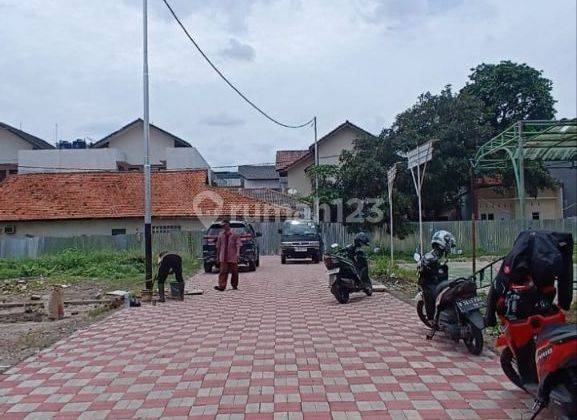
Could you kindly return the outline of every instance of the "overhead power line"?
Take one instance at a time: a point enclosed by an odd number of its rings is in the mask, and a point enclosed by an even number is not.
[[[198,44],[190,34],[176,14],[170,5],[167,0],[163,0],[164,3],[173,17],[191,42],[198,51],[212,68],[228,86],[232,89],[245,101],[258,112],[273,123],[286,128],[292,128],[294,129],[309,126],[314,122],[314,118],[313,118],[306,122],[301,124],[295,125],[286,124],[274,118],[258,106],[236,87],[216,66],[200,47]]]

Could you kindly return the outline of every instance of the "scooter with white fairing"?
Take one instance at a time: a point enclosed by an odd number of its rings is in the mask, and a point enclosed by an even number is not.
[[[448,254],[454,251],[454,238],[449,232],[441,231],[434,234],[432,242],[433,249],[423,256],[417,252],[413,257],[417,263],[419,292],[415,298],[418,316],[423,323],[432,329],[426,339],[432,339],[437,331],[442,331],[446,333],[456,342],[462,340],[471,354],[478,355],[482,352],[484,343],[482,331],[485,325],[480,309],[485,306],[485,301],[477,296],[475,280],[466,278],[449,279],[447,261]]]

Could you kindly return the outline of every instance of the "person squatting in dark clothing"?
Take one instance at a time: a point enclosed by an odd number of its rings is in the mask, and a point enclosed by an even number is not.
[[[158,255],[158,271],[156,277],[158,284],[158,288],[159,302],[165,302],[165,291],[164,284],[169,274],[174,274],[179,290],[179,299],[184,301],[184,282],[182,274],[182,259],[178,254],[174,253],[163,252]]]

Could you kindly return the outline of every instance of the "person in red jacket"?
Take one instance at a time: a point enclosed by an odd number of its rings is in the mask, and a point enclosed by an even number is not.
[[[216,245],[217,253],[217,257],[219,264],[219,272],[218,285],[213,288],[219,291],[223,291],[226,289],[228,278],[228,273],[231,272],[231,285],[234,290],[238,290],[238,260],[241,244],[240,238],[230,227],[229,220],[223,220],[222,225],[222,232],[219,234]]]

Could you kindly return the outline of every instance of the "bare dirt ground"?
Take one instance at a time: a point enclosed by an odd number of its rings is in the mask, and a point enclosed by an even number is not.
[[[103,300],[103,304],[95,303],[80,305],[65,305],[65,318],[61,320],[51,321],[46,314],[45,305],[50,295],[51,287],[48,283],[37,279],[27,280],[4,280],[0,286],[0,372],[20,361],[36,353],[40,350],[67,336],[76,330],[102,317],[111,310],[107,300]],[[94,283],[78,283],[66,288],[64,294],[64,301],[93,301],[101,297],[103,292],[101,287]],[[28,303],[24,306],[9,307],[15,303]]]

